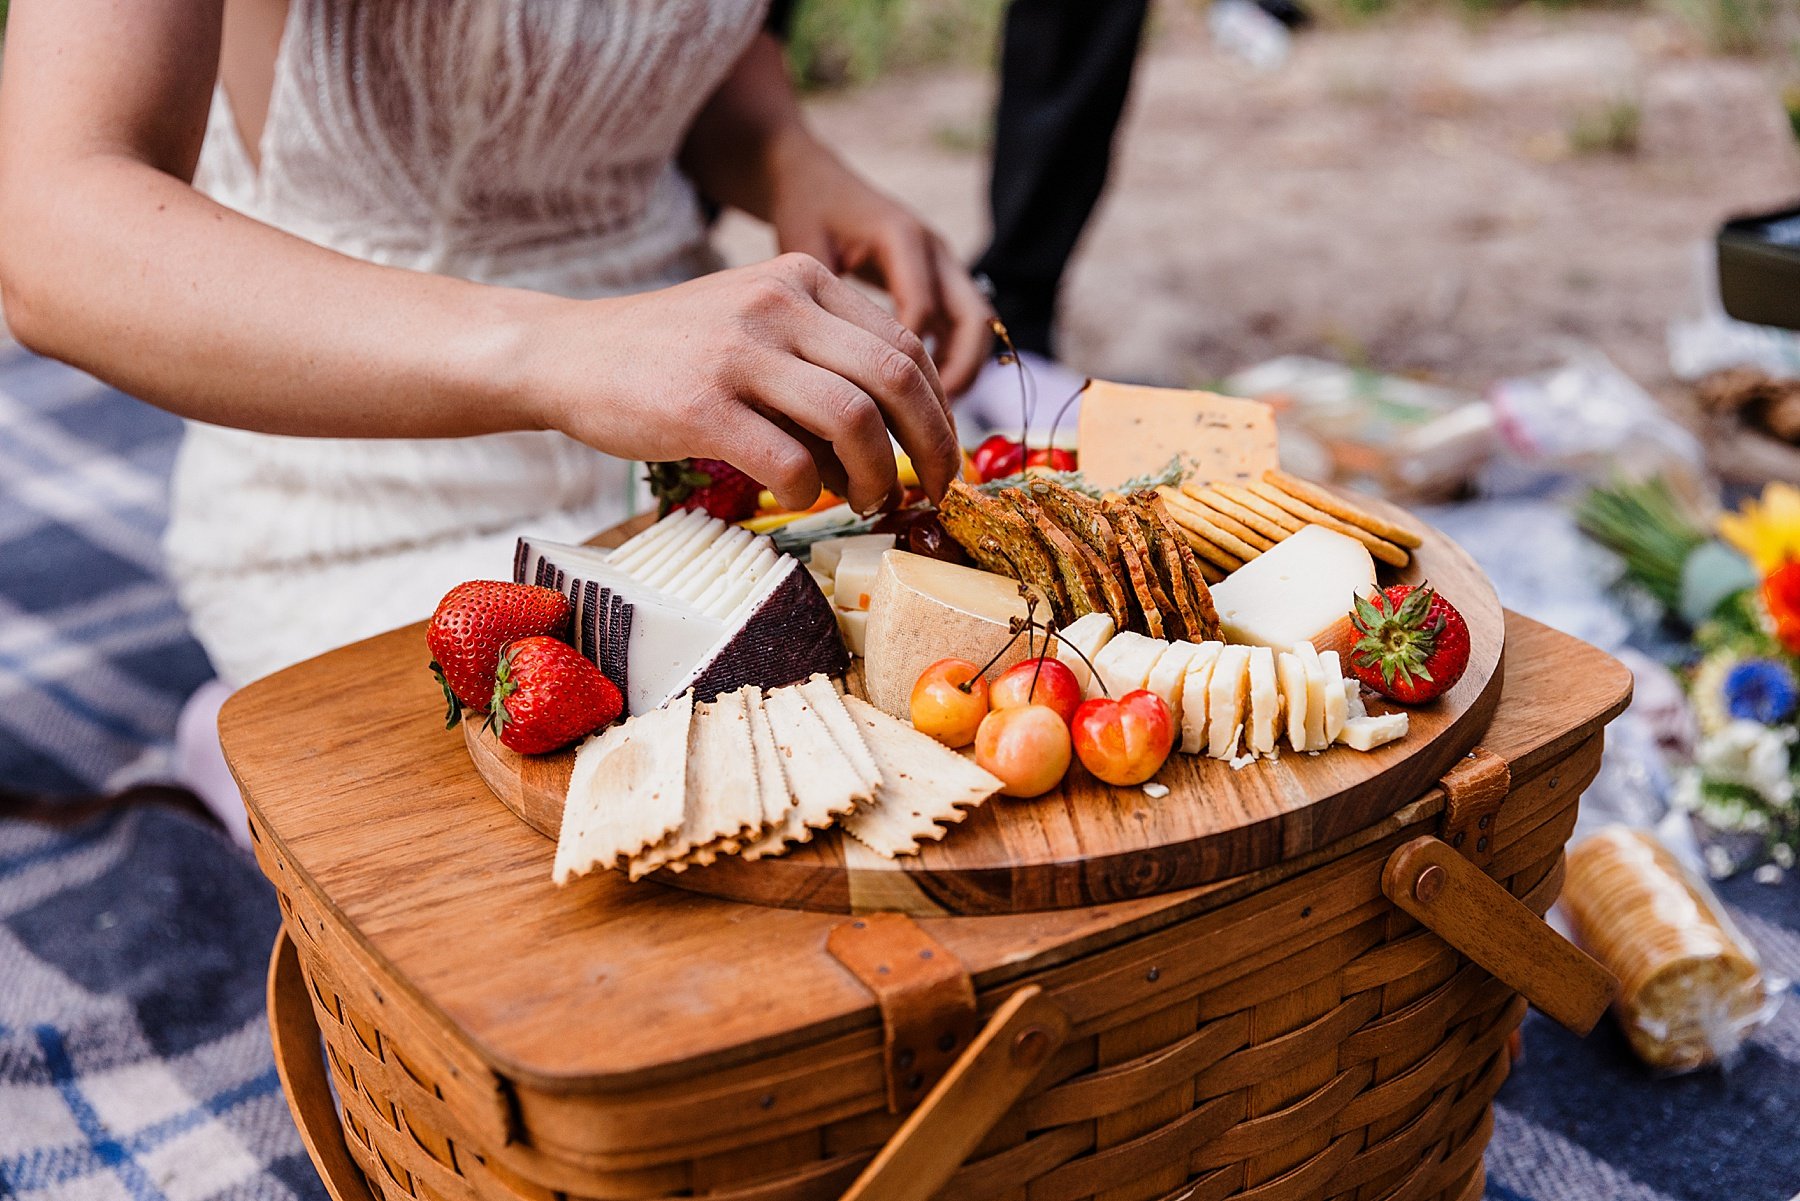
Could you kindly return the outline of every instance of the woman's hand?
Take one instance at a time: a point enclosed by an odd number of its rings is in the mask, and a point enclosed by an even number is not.
[[[940,237],[903,206],[875,189],[808,134],[795,132],[793,145],[777,153],[778,165],[771,178],[770,218],[781,250],[807,253],[834,271],[853,275],[888,291],[899,319],[911,331],[932,341],[945,391],[954,397],[971,386],[992,345],[992,309],[969,274]]]
[[[911,458],[928,493],[939,496],[960,468],[961,454],[938,373],[919,338],[811,256],[789,253],[769,262],[722,272],[653,293],[596,301],[552,301],[521,328],[523,342],[513,386],[541,423],[619,456],[655,461],[695,455],[724,459],[764,483],[786,506],[805,507],[828,485],[860,512],[871,512],[899,494],[889,429]]]

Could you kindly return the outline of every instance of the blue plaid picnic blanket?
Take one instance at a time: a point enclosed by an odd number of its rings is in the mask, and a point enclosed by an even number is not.
[[[278,1091],[263,1010],[263,977],[279,918],[272,894],[247,856],[193,817],[142,805],[65,823],[0,818],[0,1197],[190,1201],[323,1197]],[[0,715],[0,789],[78,792],[156,775],[183,697],[210,673],[161,575],[156,547],[178,422],[72,371],[0,345]],[[1610,1022],[1582,1041],[1533,1014],[1526,1024],[1525,1057],[1501,1092],[1488,1162],[1492,1201],[1787,1201],[1800,1191],[1800,999],[1792,996],[1733,1071],[1657,1080],[1637,1064]],[[1774,887],[1734,878],[1721,893],[1774,972],[1800,980],[1800,876]]]

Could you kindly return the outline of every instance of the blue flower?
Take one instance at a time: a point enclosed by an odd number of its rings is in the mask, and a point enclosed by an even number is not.
[[[1726,676],[1722,688],[1727,708],[1732,718],[1770,725],[1784,722],[1794,715],[1800,696],[1793,673],[1784,665],[1771,659],[1750,659],[1735,665]]]

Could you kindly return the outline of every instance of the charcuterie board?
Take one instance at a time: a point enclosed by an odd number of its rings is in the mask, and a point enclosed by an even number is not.
[[[1075,767],[1059,787],[1030,800],[996,796],[916,855],[886,860],[832,829],[781,856],[750,861],[730,856],[705,866],[650,877],[677,888],[757,904],[837,912],[889,909],[919,914],[991,914],[1089,906],[1166,892],[1243,874],[1296,858],[1367,828],[1422,795],[1482,738],[1500,697],[1505,640],[1503,611],[1490,582],[1465,552],[1436,530],[1423,530],[1424,542],[1394,581],[1429,582],[1465,616],[1472,637],[1469,667],[1460,682],[1436,702],[1412,710],[1409,736],[1370,753],[1287,754],[1235,768],[1225,760],[1172,755],[1155,778],[1169,793],[1155,798],[1140,787],[1112,787]],[[516,755],[471,721],[464,726],[471,760],[493,793],[523,821],[552,840],[557,836],[575,751],[535,757]],[[595,541],[615,546],[642,524],[635,522]]]

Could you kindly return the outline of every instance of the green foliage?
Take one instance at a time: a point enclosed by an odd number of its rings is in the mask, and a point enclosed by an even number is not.
[[[1569,131],[1570,148],[1576,153],[1583,155],[1629,155],[1638,151],[1641,120],[1641,109],[1635,100],[1621,98],[1581,114],[1573,122]]]
[[[822,88],[867,83],[889,69],[994,61],[1005,0],[800,0],[794,14],[787,54],[796,79],[805,87]]]
[[[1689,555],[1708,539],[1707,531],[1664,479],[1658,477],[1642,483],[1622,482],[1590,491],[1576,508],[1576,521],[1585,533],[1620,556],[1624,563],[1627,578],[1645,588],[1672,613],[1681,610],[1682,572]]]

